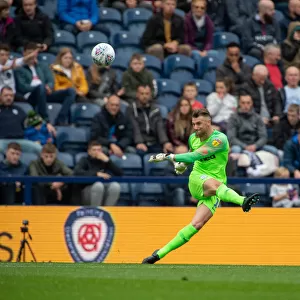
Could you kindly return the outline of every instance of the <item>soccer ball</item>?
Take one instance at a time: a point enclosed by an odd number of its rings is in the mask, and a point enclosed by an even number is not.
[[[99,66],[104,67],[110,66],[113,62],[115,58],[115,52],[112,46],[106,43],[98,43],[92,50],[91,55],[94,63]]]

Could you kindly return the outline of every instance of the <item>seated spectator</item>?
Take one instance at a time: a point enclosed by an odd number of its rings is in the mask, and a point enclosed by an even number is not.
[[[291,104],[288,108],[287,113],[282,116],[279,123],[274,126],[273,131],[273,145],[278,149],[283,150],[284,144],[295,134],[300,122],[300,114],[299,105],[295,104]]]
[[[233,89],[232,80],[225,77],[225,79],[217,79],[216,84],[216,91],[210,94],[206,99],[207,108],[210,113],[212,117],[212,123],[216,129],[226,133],[227,128],[227,124],[230,117],[236,111],[237,107],[237,99],[232,95]]]
[[[103,153],[102,148],[100,143],[96,141],[91,141],[88,146],[88,157],[82,157],[74,169],[74,175],[81,176],[95,176],[99,177],[103,179],[110,179],[112,175],[115,176],[122,176],[123,172],[118,166],[113,163],[107,155]],[[98,206],[114,206],[117,204],[120,194],[120,184],[117,182],[112,182],[108,183],[102,182],[95,182],[95,183],[85,186],[82,191],[82,201],[81,205]]]
[[[225,31],[228,26],[227,21],[225,0],[207,0],[207,13],[208,15],[211,19],[212,20],[215,27],[215,31]]]
[[[238,111],[231,116],[229,120],[227,130],[227,134],[229,141],[231,145],[231,153],[240,153],[244,150],[251,152],[255,152],[259,150],[264,150],[276,155],[278,151],[275,147],[267,144],[267,132],[266,127],[263,122],[261,118],[255,111],[253,108],[253,102],[251,96],[246,94],[244,94],[239,96],[239,104]]]
[[[290,66],[295,66],[300,69],[300,22],[293,22],[291,23],[290,23],[287,37],[284,41],[281,46],[282,52],[282,56],[285,69],[289,67]]]
[[[41,145],[28,140],[24,139],[24,122],[26,115],[24,111],[19,107],[14,105],[14,95],[13,90],[9,87],[4,86],[1,90],[0,95],[0,132],[0,152],[4,152],[8,144],[12,142],[16,142],[21,145],[23,152],[33,152],[39,154],[41,150]]]
[[[134,101],[136,97],[137,87],[141,85],[146,85],[150,86],[152,93],[152,98],[155,98],[154,79],[152,73],[145,68],[143,57],[141,54],[135,54],[131,57],[130,64],[128,70],[123,73],[122,82],[122,89],[119,93],[125,101],[130,102]]]
[[[61,91],[59,92],[66,91],[72,91],[72,96],[76,91],[76,102],[89,102],[86,96],[88,92],[88,85],[83,68],[80,64],[74,61],[73,56],[71,49],[67,48],[62,48],[59,52],[56,59],[55,63],[51,67],[54,74],[54,91],[56,92]]]
[[[245,82],[251,78],[251,68],[247,64],[243,62],[243,56],[242,58],[239,44],[232,42],[227,45],[226,58],[223,64],[218,67],[216,71],[216,77],[220,79],[225,79],[223,78],[228,77],[232,79],[234,83],[236,91],[234,92],[238,93],[245,83]]]
[[[183,93],[182,97],[190,102],[191,105],[193,110],[202,108],[204,107],[202,103],[196,100],[196,98],[198,94],[198,90],[196,84],[193,82],[188,82],[190,83],[186,83],[183,88]]]
[[[93,63],[88,70],[87,79],[89,86],[88,98],[93,102],[101,106],[106,103],[108,97],[112,94],[121,94],[118,86],[116,74],[115,70],[109,67],[100,67]]]
[[[37,5],[36,0],[22,0],[22,9],[18,13],[15,19],[17,33],[16,34],[17,41],[16,42],[19,47],[23,47],[25,45],[30,42],[36,43],[40,51],[47,51],[49,47],[53,42],[54,38],[53,34],[53,30],[51,21],[48,16],[39,9]]]
[[[151,100],[151,90],[150,86],[138,86],[137,92],[136,101],[131,104],[127,109],[129,118],[132,120],[133,128],[133,134],[134,144],[136,145],[137,153],[141,155],[148,153],[172,152],[173,148],[171,143],[169,141],[166,133],[165,126],[158,107],[153,104]]]
[[[287,68],[285,77],[287,84],[281,91],[280,89],[280,94],[282,99],[282,103],[284,108],[284,112],[287,112],[288,107],[292,104],[295,104],[300,105],[300,85],[299,87],[300,79],[300,71],[296,67],[290,66],[292,67]]]
[[[123,157],[125,151],[134,152],[129,147],[132,143],[132,136],[133,134],[131,120],[120,111],[120,98],[115,95],[111,95],[108,99],[106,104],[98,114],[96,114],[92,121],[91,128],[91,140],[97,141],[101,145],[103,150],[106,154],[110,153],[115,155],[119,157]]]
[[[126,10],[126,9],[139,8],[146,8],[152,10],[152,4],[146,1],[138,0],[112,0],[112,7],[117,9],[121,11],[122,12]]]
[[[293,22],[300,22],[300,1],[298,0],[289,0],[287,9],[284,12],[283,10],[284,17],[280,22],[281,29],[282,31],[282,35],[283,37],[287,36],[289,24]]]
[[[7,147],[4,161],[0,162],[0,176],[10,177],[13,176],[22,176],[27,175],[27,170],[28,170],[27,166],[23,164],[20,160],[21,152],[21,148],[20,144],[14,142],[10,142]],[[22,183],[20,182],[9,183],[1,182],[0,185],[0,205],[11,205],[16,204],[19,195],[20,195]]]
[[[214,25],[212,21],[206,13],[206,0],[193,0],[191,6],[191,11],[185,16],[184,25],[184,43],[190,46],[192,50],[198,50],[201,56],[207,56],[207,51],[212,49],[213,45],[213,41]]]
[[[53,92],[54,78],[47,64],[40,63],[35,57],[27,61],[26,65],[23,67],[15,70],[16,88],[17,92],[23,95],[27,102],[31,104],[35,109],[47,123],[48,130],[53,134],[55,134],[55,128],[47,121],[49,120],[46,102],[57,102],[62,104],[62,107],[55,122],[58,125],[64,125],[68,123],[68,116],[70,107],[74,101],[75,95],[74,91],[71,89]],[[31,53],[36,51],[37,47],[35,43],[29,43],[24,48],[24,56],[30,55]]]
[[[178,102],[175,108],[169,113],[167,123],[167,131],[168,137],[170,141],[174,147],[174,153],[184,153],[188,152],[188,146],[187,148],[189,137],[192,133],[193,130],[192,125],[192,107],[189,101],[183,98],[178,101]]]
[[[17,42],[16,39],[16,26],[14,21],[12,17],[9,16],[9,7],[10,9],[8,2],[5,0],[1,0],[0,3],[0,42],[6,44],[10,47],[15,48]]]
[[[47,128],[47,125],[43,119],[34,111],[29,111],[26,119],[25,120],[25,138],[39,144],[43,146],[44,145],[48,143],[53,143],[53,139]]]
[[[238,35],[240,37],[242,37],[244,24],[255,15],[257,8],[257,4],[259,0],[252,0],[248,1],[240,0],[225,0],[227,13],[229,20],[229,31],[234,33]]]
[[[267,44],[264,50],[264,65],[267,67],[270,81],[271,81],[277,90],[281,89],[283,86],[283,68],[281,68],[281,50],[279,45],[271,44]]]
[[[252,79],[248,81],[244,88],[251,97],[253,101],[254,109],[261,117],[266,125],[270,127],[279,122],[280,117],[282,113],[281,101],[278,92],[272,83],[268,79],[268,69],[263,65],[256,65],[253,70]]]
[[[176,0],[162,0],[162,12],[158,13],[149,19],[144,33],[141,39],[141,44],[145,49],[147,53],[155,56],[162,60],[163,60],[166,55],[178,53],[183,54],[190,56],[191,54],[191,48],[187,45],[183,45],[184,41],[184,22],[182,18],[174,13],[176,6]]]
[[[57,11],[58,17],[62,25],[62,29],[69,31],[76,35],[80,32],[86,32],[92,30],[97,30],[106,32],[109,36],[109,30],[105,27],[99,23],[99,10],[96,0],[84,0],[80,1],[74,0],[57,0],[58,4]]]
[[[275,10],[274,3],[270,0],[261,0],[258,4],[258,14],[251,19],[245,23],[243,30],[243,43],[245,50],[246,54],[253,56],[261,60],[263,59],[263,55],[264,47],[268,44],[277,44],[281,42],[281,34],[280,27],[274,16],[275,16]]]
[[[61,176],[70,176],[73,174],[72,170],[68,168],[65,164],[57,159],[57,150],[54,144],[45,144],[42,149],[40,157],[36,160],[31,162],[29,166],[29,176],[57,176],[58,178]],[[32,203],[35,205],[60,204],[67,205],[71,204],[70,202],[71,194],[71,190],[70,186],[62,182],[53,182],[51,183],[40,183],[36,184],[33,188],[33,199]]]
[[[291,208],[292,207],[300,207],[300,202],[297,188],[295,187],[291,184],[272,184],[270,190],[270,196],[272,199],[272,206],[275,207]],[[276,178],[290,178],[290,174],[288,169],[284,167],[280,167],[275,171],[274,176]]]

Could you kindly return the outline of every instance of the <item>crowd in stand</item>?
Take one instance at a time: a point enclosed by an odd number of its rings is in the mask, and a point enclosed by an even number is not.
[[[194,109],[206,106],[210,112],[215,129],[225,132],[228,136],[231,148],[229,166],[233,166],[232,174],[236,176],[267,176],[300,178],[300,4],[300,0],[279,1],[263,0],[177,0],[148,1],[128,0],[123,1],[69,0],[58,0],[55,20],[46,14],[47,1],[26,0],[18,1],[0,0],[0,152],[4,154],[0,167],[0,176],[26,175],[41,176],[53,175],[98,176],[105,179],[125,174],[123,169],[111,160],[113,156],[125,159],[127,154],[134,154],[140,157],[150,153],[166,152],[183,153],[188,151],[187,145],[188,137],[192,133],[191,116]],[[101,32],[110,36],[110,28],[102,23],[99,12],[111,7],[123,13],[128,9],[142,8],[152,12],[140,37],[140,45],[144,53],[132,53],[127,70],[118,78],[118,71],[113,67],[83,66],[76,60],[73,47],[59,47],[55,42],[55,30],[63,29],[78,37],[83,32]],[[156,74],[145,66],[145,54],[162,62],[174,54],[194,59],[196,68],[203,65],[195,61],[225,58],[214,70],[215,77],[210,84],[215,88],[203,96],[197,87],[197,75],[192,79],[178,82],[180,93],[166,94],[164,98],[165,104],[158,100],[160,87]],[[55,182],[50,184],[39,184],[33,187],[33,204],[50,204],[117,205],[121,188],[117,182],[76,186]],[[72,108],[76,103],[97,107],[93,117],[85,128],[89,136],[86,155],[79,159],[72,170],[59,158],[58,132],[60,128],[76,126],[70,117]],[[293,187],[277,186],[271,188],[270,196],[273,200],[273,206],[280,207],[300,206]],[[167,205],[186,205],[195,203],[184,186],[170,184],[165,189]],[[15,204],[21,196],[22,183],[10,184],[2,183],[0,187],[0,204]],[[219,32],[231,32],[238,38],[229,42],[219,52],[214,49],[214,35]],[[31,162],[21,162],[21,153],[35,153],[39,158]],[[49,53],[57,55],[55,60],[49,64],[42,63],[40,56]],[[50,117],[49,104],[60,103],[60,108],[54,119]],[[166,167],[164,175],[176,176],[171,165]],[[256,62],[251,65],[245,60],[245,56],[250,57]],[[24,112],[24,103],[30,104],[32,109]],[[176,7],[184,14],[184,18],[175,11]],[[176,102],[171,104],[175,94]],[[281,18],[275,17],[279,11]],[[15,15],[11,17],[12,7]]]

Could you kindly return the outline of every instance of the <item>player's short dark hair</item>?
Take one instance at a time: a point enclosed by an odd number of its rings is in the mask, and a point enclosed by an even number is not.
[[[209,111],[205,108],[200,108],[202,109],[197,109],[193,111],[192,118],[197,118],[201,116],[209,118],[210,120],[212,119]]]
[[[38,48],[36,43],[32,42],[29,42],[25,44],[24,47],[24,51],[31,50],[36,50]]]
[[[232,48],[239,48],[240,50],[240,45],[238,43],[234,42],[229,42],[231,43],[228,43],[226,47],[227,49]]]
[[[10,48],[8,44],[5,44],[1,43],[0,46],[0,51],[3,51],[1,50],[8,52],[10,52]]]
[[[89,142],[88,145],[88,149],[90,149],[95,146],[102,146],[101,143],[95,140],[93,140]]]
[[[20,151],[22,151],[20,144],[15,142],[12,142],[8,144],[7,149],[7,150],[12,149],[18,151],[22,152]]]

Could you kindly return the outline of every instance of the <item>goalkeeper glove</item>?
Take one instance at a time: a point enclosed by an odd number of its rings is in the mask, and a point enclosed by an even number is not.
[[[184,163],[180,162],[175,162],[174,165],[175,169],[175,173],[178,175],[179,175],[183,174],[186,170],[188,166]]]
[[[150,156],[149,161],[150,162],[160,162],[168,160],[173,161],[174,161],[175,156],[176,155],[172,154],[158,153],[160,154],[152,155]]]

